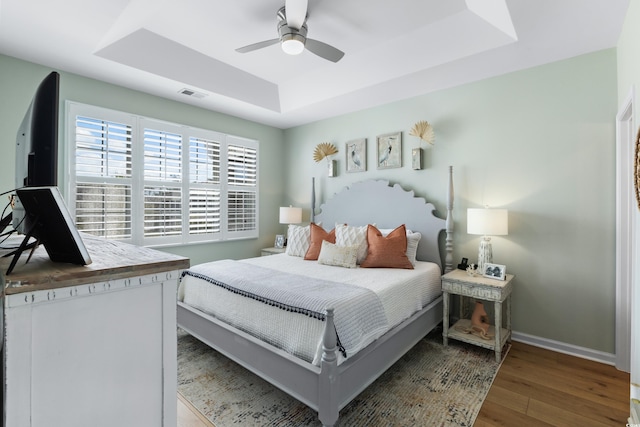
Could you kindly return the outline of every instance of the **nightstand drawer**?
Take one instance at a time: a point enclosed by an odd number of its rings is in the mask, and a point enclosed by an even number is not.
[[[474,286],[467,283],[465,284],[457,282],[443,282],[442,287],[443,291],[446,291],[450,293],[466,296],[479,298],[485,300],[499,301],[503,299],[503,293],[504,289],[498,288],[493,288],[485,286]]]
[[[268,247],[270,248],[263,248],[261,251],[261,256],[266,256],[284,253],[286,249],[284,248]]]

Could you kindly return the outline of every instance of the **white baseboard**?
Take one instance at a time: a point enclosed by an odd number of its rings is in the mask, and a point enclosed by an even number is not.
[[[610,365],[615,366],[616,362],[615,354],[608,353],[595,350],[574,345],[539,337],[514,331],[513,330],[512,335],[513,340],[534,346],[586,359]]]

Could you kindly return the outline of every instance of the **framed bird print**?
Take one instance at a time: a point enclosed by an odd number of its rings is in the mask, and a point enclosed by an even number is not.
[[[377,169],[381,169],[400,168],[402,165],[402,155],[401,132],[396,132],[377,136]]]
[[[346,172],[361,172],[366,171],[366,160],[367,156],[366,149],[366,137],[361,139],[356,139],[345,143],[346,161]]]

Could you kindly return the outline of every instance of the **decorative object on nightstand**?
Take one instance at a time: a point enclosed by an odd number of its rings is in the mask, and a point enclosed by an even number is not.
[[[479,276],[471,277],[464,271],[456,269],[442,276],[443,306],[443,344],[448,346],[448,338],[455,339],[493,350],[495,354],[496,361],[500,362],[502,355],[502,348],[511,338],[511,299],[513,274],[507,274],[504,281],[495,280]],[[459,320],[451,327],[449,319],[450,294],[458,295],[462,298],[469,297],[476,299],[475,309],[471,319],[463,319],[463,305],[461,300]],[[494,325],[489,324],[486,312],[482,301],[494,302]],[[503,328],[502,314],[503,310],[502,305],[505,301],[506,323]]]
[[[474,208],[467,209],[467,233],[470,234],[483,236],[479,246],[478,259],[478,270],[481,275],[485,272],[484,267],[485,263],[493,263],[491,240],[491,236],[504,235],[508,235],[508,211],[504,209]]]
[[[506,266],[502,265],[489,263],[485,263],[484,268],[482,275],[485,277],[498,280],[504,280],[506,276]]]
[[[477,266],[473,263],[469,265],[465,270],[469,276],[474,277],[478,274]]]
[[[302,222],[302,208],[296,207],[292,207],[291,205],[288,207],[279,207],[279,223],[288,225],[291,224],[298,224]],[[285,235],[282,247],[286,246],[286,233]],[[277,246],[277,236],[276,238],[276,248]]]

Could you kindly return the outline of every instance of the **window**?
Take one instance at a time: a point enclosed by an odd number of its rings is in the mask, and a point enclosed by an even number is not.
[[[73,139],[69,152],[70,178],[69,198],[71,210],[79,230],[102,237],[130,241],[135,244],[147,245],[186,244],[196,242],[258,237],[258,145],[256,141],[211,131],[187,127],[110,110],[74,103],[67,103],[68,133]]]

